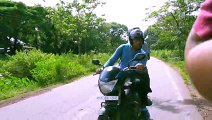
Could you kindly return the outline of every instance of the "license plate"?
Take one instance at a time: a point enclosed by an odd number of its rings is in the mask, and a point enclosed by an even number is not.
[[[118,96],[98,96],[97,99],[106,100],[118,100]]]

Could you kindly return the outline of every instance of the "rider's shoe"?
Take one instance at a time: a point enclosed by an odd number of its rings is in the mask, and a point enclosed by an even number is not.
[[[142,101],[145,106],[151,106],[152,105],[152,101],[146,96],[143,100],[144,101]]]
[[[152,99],[151,101],[148,97],[147,100],[147,102],[146,106],[151,106],[153,104],[152,101]]]

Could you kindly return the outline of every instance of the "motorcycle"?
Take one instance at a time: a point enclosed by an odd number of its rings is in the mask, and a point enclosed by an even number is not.
[[[141,71],[137,71],[135,66],[129,66],[122,70],[121,71],[119,67],[113,66],[109,66],[104,68],[99,77],[98,82],[99,89],[100,91],[104,96],[98,97],[98,99],[102,99],[105,101],[101,103],[101,107],[98,113],[98,120],[150,120],[150,115],[145,105],[141,102],[141,98],[138,91],[141,86],[142,82],[143,81],[144,81],[141,76],[142,72]],[[135,57],[128,63],[132,62],[139,61],[143,60],[146,56],[147,55],[139,53],[135,55]],[[93,59],[92,62],[93,64],[103,66],[98,59]]]

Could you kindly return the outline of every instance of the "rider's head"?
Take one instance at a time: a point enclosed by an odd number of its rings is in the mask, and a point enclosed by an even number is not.
[[[136,49],[140,49],[142,46],[142,45],[144,42],[143,32],[137,27],[134,28],[129,30],[128,31],[129,41],[132,47]]]

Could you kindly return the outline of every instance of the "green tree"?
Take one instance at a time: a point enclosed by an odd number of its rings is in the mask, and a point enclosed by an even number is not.
[[[53,26],[50,21],[50,20],[45,17],[47,14],[47,10],[44,8],[38,5],[38,6],[29,7],[24,4],[20,2],[13,2],[9,1],[3,2],[1,0],[0,5],[0,20],[1,24],[0,27],[0,37],[1,43],[5,43],[2,46],[6,47],[11,46],[12,54],[15,54],[15,51],[18,50],[19,45],[18,44],[18,39],[26,43],[29,43],[30,45],[40,49],[47,50],[42,48],[49,48],[46,46],[51,45],[52,41],[51,42],[48,40],[55,40],[51,38],[55,37],[54,36],[54,31]],[[14,43],[12,46],[10,44],[11,42],[10,41],[13,37],[14,39]]]
[[[48,13],[46,8],[41,7],[43,6],[37,5],[36,6],[28,7],[28,12],[32,13],[28,17],[28,21],[26,21],[23,27],[21,34],[21,38],[22,40],[27,42],[28,43],[32,46],[45,52],[51,53],[55,53],[59,52],[59,51],[56,44],[54,44],[56,40],[57,31],[54,27],[54,24],[52,24],[50,19],[46,17]]]
[[[169,1],[164,4],[159,10],[151,12],[151,14],[146,18],[149,19],[156,18],[157,22],[152,26],[151,25],[152,32],[154,32],[158,37],[158,38],[157,42],[153,45],[155,49],[171,49],[178,50],[179,56],[183,57],[183,54],[185,42],[192,25],[196,17],[193,13],[198,10],[200,6],[201,0],[186,0],[188,1],[180,0],[177,0],[173,1]]]
[[[17,49],[16,43],[19,39],[24,42],[29,44],[31,46],[41,50],[44,52],[51,53],[59,54],[71,52],[79,54],[89,52],[95,49],[101,52],[105,52],[112,51],[120,44],[125,43],[123,36],[127,32],[127,27],[118,23],[113,22],[111,23],[106,23],[105,19],[97,17],[93,12],[97,6],[104,5],[105,3],[100,2],[97,0],[85,0],[81,2],[74,0],[73,2],[67,3],[60,1],[55,8],[47,7],[43,7],[39,5],[33,6],[27,6],[23,3],[15,2],[8,1],[0,2],[0,22],[1,20],[0,38],[2,45],[8,47],[10,42],[8,41],[12,38],[16,39],[12,50],[14,54]]]
[[[119,47],[119,45],[127,42],[127,40],[123,38],[123,35],[126,34],[128,29],[126,25],[119,24],[114,22],[113,22],[109,24],[110,32],[110,40],[109,45],[113,48],[117,48],[118,45]]]
[[[80,54],[83,52],[87,52],[88,50],[87,44],[89,43],[88,39],[89,33],[88,31],[92,31],[92,29],[98,29],[101,25],[104,20],[97,17],[93,12],[94,9],[99,5],[104,4],[96,0],[83,0],[81,4],[78,0],[75,0],[71,3],[66,3],[62,1],[59,4],[58,3],[56,8],[50,8],[49,11],[49,16],[48,16],[52,21],[53,25],[54,24],[56,29],[60,32],[60,35],[65,36],[66,36],[70,39],[66,39],[62,42],[60,40],[60,43],[63,43],[63,42],[68,41],[68,43],[74,43],[77,45],[78,49],[77,53],[78,52]],[[84,49],[81,48],[84,47]]]
[[[0,30],[0,40],[3,44],[4,42],[5,47],[9,47],[10,42],[11,38],[14,38],[14,43],[12,47],[11,48],[11,52],[13,55],[18,48],[18,44],[17,44],[19,37],[19,33],[21,30],[23,24],[26,19],[26,17],[24,17],[28,15],[28,13],[26,11],[26,5],[21,2],[2,1],[1,1],[0,2],[0,23],[1,21]]]

